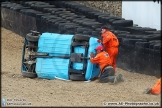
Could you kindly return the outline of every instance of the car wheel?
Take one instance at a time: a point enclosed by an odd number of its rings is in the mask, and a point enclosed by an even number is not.
[[[73,39],[75,40],[84,41],[89,41],[90,37],[89,35],[76,34],[76,36],[75,34]]]
[[[77,81],[85,81],[85,77],[82,75],[77,75],[73,74],[69,76],[70,78],[70,80]]]
[[[26,61],[22,63],[24,64],[24,66],[28,69],[26,70],[22,70],[22,76],[32,78],[36,78],[37,76],[36,72],[35,71],[36,63],[33,63],[36,61]]]
[[[33,35],[32,33],[28,33],[26,36],[26,38],[28,41],[32,41],[37,42],[40,36],[41,35]]]
[[[23,77],[36,78],[37,76],[37,74],[32,72],[23,71],[22,74]]]

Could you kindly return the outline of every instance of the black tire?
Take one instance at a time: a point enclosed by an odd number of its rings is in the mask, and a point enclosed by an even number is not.
[[[160,29],[159,31],[145,31],[145,33],[149,35],[150,34],[160,34],[161,33]]]
[[[98,31],[92,31],[92,36],[97,38],[101,38],[101,35],[100,37],[101,33]]]
[[[29,33],[26,35],[26,39],[29,41],[37,42],[40,36],[40,35],[37,36],[33,36],[32,33]]]
[[[69,17],[74,16],[78,16],[76,15],[72,15],[68,14],[70,15],[65,15],[59,16],[62,18],[67,20]]]
[[[22,76],[25,77],[32,78],[36,78],[37,76],[37,74],[32,72],[28,72],[24,71],[23,73],[22,71]]]
[[[84,41],[88,41],[89,43],[90,36],[88,35],[77,34],[75,35],[74,35],[73,39],[75,40]]]
[[[162,48],[161,47],[161,43],[150,43],[149,47],[150,49],[154,49],[154,45],[156,50],[157,49]],[[158,47],[159,48],[157,48],[157,47]]]
[[[50,20],[50,19],[58,19],[59,17],[54,15],[47,15],[42,17],[45,20]],[[60,19],[61,19],[61,18]]]
[[[151,43],[161,43],[161,40],[150,40],[152,41],[148,41]]]
[[[153,47],[154,50],[161,50],[161,44],[159,43],[160,44],[155,44]]]
[[[131,45],[135,45],[135,43],[139,41],[142,42],[147,42],[147,40],[143,39],[122,39],[122,43]]]
[[[157,30],[152,28],[146,27],[126,27],[118,26],[114,26],[116,30],[117,29],[127,31],[131,33],[132,34],[146,35],[145,31],[155,31]]]
[[[25,4],[25,6],[30,6],[31,4],[35,4],[37,2],[35,1],[27,1],[23,4]]]
[[[28,11],[33,11],[33,9],[29,9],[31,8],[27,9],[24,9],[20,10],[20,13],[24,14]]]
[[[86,44],[83,42],[73,42],[72,41],[71,46],[82,46]]]
[[[73,75],[69,75],[70,79],[70,80],[77,81],[85,81],[85,76],[81,75],[77,75],[75,74]]]
[[[81,25],[92,28],[92,26],[97,28],[102,26],[103,24],[98,22],[92,21],[85,21],[81,23],[83,24]]]
[[[41,5],[43,4],[35,4],[35,8],[38,12],[39,11],[43,12],[43,9],[46,8],[55,8],[55,6],[46,4]]]
[[[102,21],[103,18],[101,17],[110,17],[110,15],[108,14],[103,15],[105,14],[101,15],[98,16],[98,21],[102,23],[104,23],[103,19]]]
[[[114,19],[116,17],[114,16],[104,16],[99,19],[103,21],[100,22],[105,23],[103,22],[108,22],[108,24],[110,19]]]
[[[65,25],[64,28],[64,30],[69,31],[77,32],[77,28],[82,27],[78,25]]]
[[[64,8],[55,8],[51,13],[52,15],[56,15],[55,12],[62,11],[66,11],[66,9]]]
[[[48,13],[38,13],[37,15],[36,13],[36,18],[40,18],[41,20],[42,16],[47,16],[51,14]]]
[[[109,24],[111,24],[115,21],[119,20],[123,20],[125,19],[118,18],[114,18],[109,20]]]
[[[59,25],[63,23],[66,24],[64,23],[68,23],[68,21],[64,20],[60,20],[62,19],[58,20],[54,23],[54,26],[57,30],[59,26]]]
[[[111,30],[111,33],[112,31],[115,35],[120,34],[130,34],[130,32],[126,31],[115,30]]]
[[[34,17],[36,17],[37,13],[38,14],[43,12],[35,11],[30,11],[26,13],[26,15]]]
[[[82,15],[78,15],[76,16],[72,16],[66,19],[72,21],[75,19],[80,18],[84,19],[86,17]]]
[[[131,37],[127,35],[129,34],[116,34],[117,37],[124,38],[129,38]]]
[[[141,35],[131,34],[127,34],[128,37],[132,39],[144,39],[146,38],[142,38],[146,35]]]
[[[84,31],[83,34],[90,35],[92,35],[92,31]]]
[[[137,42],[136,41],[135,46],[145,48],[149,48],[150,42]]]
[[[51,13],[54,9],[55,11],[55,7],[51,8],[45,8],[43,9],[43,13]]]
[[[104,25],[101,23],[96,24],[98,23],[95,24],[91,26],[94,30],[95,29],[98,28]]]
[[[65,33],[67,31],[64,29],[65,25],[73,25],[74,26],[76,24],[72,23],[60,23],[58,27],[58,28],[61,33]]]
[[[142,39],[146,39],[147,41],[156,40],[160,40],[161,39],[161,35],[159,34],[156,34],[152,35],[147,35],[143,37],[142,38]]]
[[[133,20],[115,20],[117,21],[113,21],[112,24],[114,26],[119,26],[126,27],[133,26]]]
[[[23,9],[31,9],[28,7],[14,7],[13,10],[17,12],[18,12]]]
[[[72,12],[65,10],[61,10],[63,11],[57,11],[56,10],[55,15],[58,15],[63,14],[61,15],[67,14]]]
[[[79,27],[78,29],[77,27],[77,32],[80,33],[82,33],[87,30],[91,31],[93,30],[88,27]]]
[[[29,49],[34,49],[32,50],[37,51],[38,45],[38,44],[39,43],[35,42],[28,41],[27,44],[29,45],[27,45]]]

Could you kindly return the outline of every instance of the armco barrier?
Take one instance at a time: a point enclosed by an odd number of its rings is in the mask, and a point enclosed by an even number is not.
[[[137,72],[143,74],[152,75],[158,77],[162,76],[161,75],[161,49],[157,49],[157,50],[149,48],[138,47],[138,46],[126,43],[125,43],[122,41],[120,41],[119,52],[117,59],[117,67],[127,70],[131,72]],[[25,14],[25,12],[21,12],[14,10],[8,9],[10,8],[5,8],[1,7],[1,19],[2,27],[3,27],[16,33],[20,35],[21,36],[25,37],[28,32],[29,34],[30,30],[40,31],[38,32],[44,31],[43,27],[44,28],[49,28],[48,25],[41,23],[41,16],[40,18],[38,14],[38,17],[28,16],[30,15]],[[115,28],[116,29],[127,31],[122,27]],[[137,32],[140,34],[144,34],[146,32]],[[42,14],[48,14],[46,13],[40,13],[40,17],[41,15]],[[122,37],[121,39],[123,39]]]

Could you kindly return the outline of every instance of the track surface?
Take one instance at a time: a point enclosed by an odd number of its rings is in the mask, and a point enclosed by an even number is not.
[[[1,58],[2,60],[1,64],[2,68],[1,76],[2,80],[2,84],[1,88],[2,98],[11,99],[26,99],[23,101],[17,101],[17,103],[21,103],[30,104],[30,102],[32,106],[104,106],[103,102],[127,102],[125,101],[132,102],[157,102],[161,103],[160,99],[161,95],[152,95],[142,94],[143,90],[147,88],[147,87],[151,87],[156,83],[157,79],[156,77],[130,72],[117,68],[117,74],[119,73],[123,74],[125,78],[125,82],[121,83],[117,85],[113,85],[110,83],[102,84],[97,82],[99,81],[97,80],[89,82],[69,81],[56,80],[36,79],[25,78],[21,76],[21,61],[23,42],[23,38],[20,36],[12,32],[1,27],[1,48],[2,54]]]

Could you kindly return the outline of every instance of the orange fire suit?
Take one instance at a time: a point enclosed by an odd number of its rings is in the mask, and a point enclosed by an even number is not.
[[[116,60],[118,52],[118,50],[119,42],[117,38],[112,32],[108,31],[107,31],[101,35],[102,37],[102,43],[105,48],[106,52],[108,52],[108,54],[109,54],[112,61],[112,66],[114,69],[115,71],[116,67]]]
[[[99,53],[93,58],[90,58],[90,61],[93,63],[98,63],[100,67],[101,72],[103,73],[104,70],[103,69],[104,67],[110,65],[111,67],[112,63],[109,55],[107,52],[104,51]]]
[[[154,94],[160,94],[161,92],[161,78],[159,79],[158,80],[154,86],[154,87],[151,88],[151,93]]]

